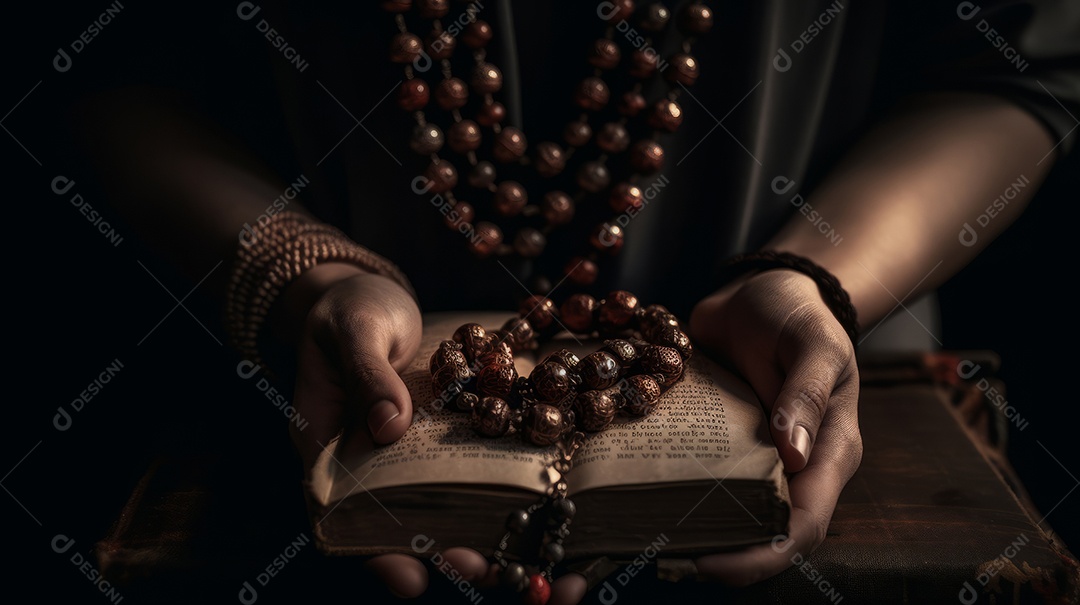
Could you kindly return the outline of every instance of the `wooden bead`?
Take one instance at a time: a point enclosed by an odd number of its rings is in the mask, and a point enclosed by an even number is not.
[[[502,330],[507,333],[506,341],[509,345],[512,351],[516,352],[535,349],[537,345],[535,332],[532,326],[526,319],[520,318],[511,318],[502,326]]]
[[[429,362],[429,372],[433,374],[442,367],[453,364],[467,367],[468,363],[462,349],[461,344],[452,340],[444,340],[433,353]]]
[[[472,84],[475,91],[481,94],[488,94],[496,92],[502,88],[503,78],[501,71],[494,65],[490,63],[480,63],[474,70],[472,80]]]
[[[670,19],[670,12],[666,6],[658,1],[649,5],[644,11],[639,24],[642,30],[655,33],[663,30],[666,26]]]
[[[470,251],[477,256],[481,258],[485,258],[495,253],[503,240],[503,235],[501,229],[495,224],[485,221],[481,221],[475,225],[473,235],[468,244]]]
[[[683,361],[678,352],[673,348],[654,345],[646,345],[641,352],[641,368],[645,373],[658,375],[664,379],[661,384],[662,388],[667,388],[673,385],[681,377],[683,370]]]
[[[391,13],[404,13],[409,11],[412,6],[412,0],[383,0],[380,5],[384,11]]]
[[[564,403],[574,394],[574,381],[570,372],[564,364],[553,361],[546,361],[534,367],[529,376],[529,380],[532,386],[537,402],[565,407]]]
[[[421,41],[416,35],[406,32],[396,34],[391,40],[390,49],[390,60],[395,63],[402,64],[411,63],[419,57],[423,48]]]
[[[635,185],[628,183],[619,183],[613,189],[609,198],[609,205],[616,213],[623,213],[632,210],[640,210],[643,206],[645,201],[641,189]]]
[[[473,22],[466,26],[462,34],[462,39],[465,44],[471,48],[476,49],[482,48],[488,44],[494,35],[491,26],[485,21],[476,18]]]
[[[602,150],[609,153],[619,153],[625,150],[629,146],[630,140],[629,134],[624,126],[617,122],[607,122],[597,134],[596,141],[598,147]]]
[[[475,366],[480,366],[504,363],[506,356],[510,358],[509,364],[513,365],[513,354],[506,335],[500,330],[494,330],[486,333],[484,337],[475,343],[470,355],[466,355]]]
[[[536,146],[535,152],[534,163],[537,171],[541,176],[548,177],[552,177],[561,173],[565,166],[566,158],[562,148],[556,144],[551,142],[542,142]]]
[[[579,85],[575,93],[575,102],[584,109],[594,111],[601,110],[608,102],[611,95],[606,83],[602,79],[595,77],[587,77]]]
[[[617,331],[629,328],[635,316],[639,302],[636,296],[626,290],[618,290],[610,293],[599,304],[598,321],[601,329],[607,331]]]
[[[594,324],[594,317],[598,308],[598,303],[595,298],[586,294],[575,294],[567,298],[560,307],[560,318],[563,323],[570,331],[580,334],[586,334],[592,332]]]
[[[628,414],[634,416],[644,416],[648,414],[654,409],[661,395],[661,386],[654,377],[647,375],[636,375],[628,378],[622,385],[621,391],[624,399],[624,411]]]
[[[536,229],[530,227],[526,227],[519,230],[513,242],[513,246],[516,253],[525,258],[535,258],[541,255],[547,245],[547,240],[543,233]]]
[[[682,330],[674,326],[666,325],[659,329],[649,341],[653,344],[672,348],[678,351],[684,362],[689,360],[693,354],[693,348],[689,336]]]
[[[475,211],[471,204],[458,200],[456,204],[448,211],[444,219],[448,228],[457,231],[461,231],[463,225],[471,225],[475,217]]]
[[[659,62],[659,58],[654,49],[650,48],[648,52],[644,50],[636,50],[631,54],[629,72],[632,77],[643,79],[649,78],[656,72]]]
[[[536,295],[532,295],[522,301],[519,307],[518,312],[520,316],[528,320],[531,325],[537,330],[542,331],[551,326],[554,322],[555,305],[553,301],[545,296]]]
[[[628,19],[633,13],[636,7],[634,0],[614,0],[610,3],[614,6],[605,9],[608,13],[607,19],[616,23]]]
[[[490,162],[484,161],[480,161],[469,171],[468,180],[470,186],[480,189],[487,189],[495,180],[497,175],[494,167]]]
[[[430,97],[430,87],[425,81],[417,78],[413,78],[404,81],[399,88],[397,98],[397,103],[399,107],[406,111],[417,111],[424,108],[428,104]]]
[[[449,10],[449,0],[417,0],[421,17],[430,19],[441,18],[445,16]]]
[[[549,362],[556,362],[566,367],[571,373],[575,372],[580,360],[578,356],[569,349],[563,348],[551,353],[542,360],[541,363]],[[588,295],[579,295],[583,297]]]
[[[481,140],[481,134],[479,126],[471,120],[462,120],[453,124],[450,128],[448,142],[451,149],[458,153],[465,153],[476,149],[480,146]]]
[[[589,63],[595,67],[602,69],[612,69],[618,65],[621,55],[618,45],[612,40],[605,38],[598,38],[593,45],[589,57]]]
[[[462,346],[462,350],[467,360],[470,364],[474,362],[476,351],[487,334],[486,330],[480,324],[474,323],[466,323],[456,329],[452,336],[452,340]]]
[[[465,386],[473,377],[472,373],[467,366],[454,364],[448,364],[438,369],[432,376],[432,383],[433,395],[437,398],[441,398],[445,396],[455,396],[465,388]]]
[[[574,407],[576,421],[580,428],[588,432],[597,432],[602,431],[608,427],[614,418],[617,411],[616,401],[607,393],[600,390],[590,390],[582,393],[577,396]]]
[[[452,56],[456,46],[456,38],[446,30],[438,31],[432,30],[425,39],[425,50],[432,59],[438,61],[447,60]]]
[[[653,109],[649,117],[648,123],[652,128],[674,132],[681,125],[683,118],[683,113],[681,108],[675,101],[664,99],[654,104]]]
[[[496,160],[505,163],[516,161],[524,155],[527,147],[527,142],[525,136],[519,129],[512,127],[505,127],[500,131],[496,137],[493,149],[493,154]]]
[[[423,125],[418,125],[413,129],[413,133],[410,142],[410,148],[415,152],[422,155],[429,155],[437,152],[442,148],[444,141],[444,137],[443,133],[439,127],[431,122]]]
[[[639,92],[631,91],[623,94],[621,97],[617,107],[618,112],[624,116],[631,117],[638,115],[645,107],[647,103],[643,95]]]
[[[565,427],[563,416],[560,410],[554,406],[543,403],[539,403],[528,408],[523,415],[522,427],[526,438],[535,445],[543,447],[556,443],[564,431]]]
[[[484,366],[477,375],[476,387],[480,397],[498,397],[504,399],[508,398],[517,376],[516,369],[512,363],[508,365],[498,363]]]
[[[574,213],[574,202],[567,194],[561,191],[551,191],[546,194],[541,205],[542,214],[550,225],[555,226],[565,224],[572,220]]]
[[[597,161],[592,161],[584,164],[578,172],[576,181],[579,186],[584,190],[591,193],[596,193],[606,188],[610,183],[610,173],[604,163]]]
[[[502,181],[497,187],[494,197],[494,203],[496,211],[503,216],[515,216],[521,213],[527,202],[527,192],[523,186],[515,181]]]
[[[465,412],[471,412],[480,398],[476,394],[464,391],[463,391],[454,399],[455,407],[458,411]]]
[[[669,68],[665,70],[665,76],[668,81],[673,84],[677,83],[686,86],[690,86],[694,84],[699,75],[699,64],[693,56],[685,53],[678,53],[669,60]]]
[[[483,397],[473,406],[471,418],[474,430],[481,435],[489,437],[501,437],[509,431],[510,425],[511,409],[505,400],[495,397]]]
[[[613,386],[618,380],[621,372],[621,365],[611,354],[605,351],[595,351],[582,359],[578,366],[578,371],[581,376],[584,385],[589,389],[600,390]]]
[[[482,104],[477,113],[476,121],[482,125],[488,127],[501,123],[506,117],[506,110],[504,105],[498,102],[493,102]]]
[[[634,169],[644,173],[653,173],[661,169],[664,163],[664,150],[659,144],[651,140],[641,140],[635,144],[630,154],[630,163]]]
[[[430,191],[436,193],[443,193],[452,189],[457,183],[457,172],[455,167],[449,161],[439,159],[431,162],[425,172],[425,176],[430,186]]]
[[[713,25],[713,15],[711,10],[707,5],[700,3],[694,3],[686,6],[682,11],[680,15],[679,24],[680,28],[687,34],[696,35],[701,35],[710,31]]]
[[[586,145],[592,136],[592,130],[589,124],[584,121],[575,121],[569,123],[564,130],[563,136],[567,143],[572,147],[580,147]]]
[[[464,81],[459,78],[453,77],[442,80],[436,87],[435,92],[436,101],[440,107],[446,110],[458,109],[465,105],[468,99],[468,89]]]
[[[624,231],[619,225],[606,222],[599,224],[592,232],[589,241],[593,248],[600,252],[605,252],[611,254],[617,254],[624,244]]]
[[[564,268],[564,273],[571,282],[581,286],[587,286],[593,284],[598,276],[599,270],[596,264],[592,261],[588,259],[580,257],[573,257]]]
[[[621,368],[625,370],[630,368],[638,358],[639,354],[637,349],[633,344],[626,340],[620,339],[605,340],[601,350],[609,353],[618,361]]]

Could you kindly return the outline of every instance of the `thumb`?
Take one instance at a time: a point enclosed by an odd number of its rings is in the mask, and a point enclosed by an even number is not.
[[[846,366],[831,356],[812,350],[802,350],[797,353],[788,371],[782,388],[772,407],[770,427],[771,433],[787,472],[797,472],[806,466],[831,397],[841,373]]]
[[[358,345],[343,365],[349,399],[358,407],[362,416],[366,413],[366,422],[375,443],[384,444],[396,441],[405,433],[411,422],[413,408],[410,394],[402,379],[389,361],[389,347],[370,346],[371,340],[359,339]]]

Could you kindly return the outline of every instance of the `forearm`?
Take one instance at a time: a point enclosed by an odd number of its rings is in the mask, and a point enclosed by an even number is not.
[[[1054,161],[1053,140],[1045,128],[1030,114],[1001,98],[978,95],[945,94],[923,97],[867,134],[806,201],[821,216],[817,222],[797,212],[766,247],[807,256],[833,273],[850,293],[863,329],[877,322],[901,301],[934,288],[963,267],[1019,216]],[[1006,191],[1011,199],[983,226],[976,219]],[[978,238],[972,246],[961,242],[959,235],[966,222],[974,228]],[[824,220],[836,234],[827,238],[819,228]]]

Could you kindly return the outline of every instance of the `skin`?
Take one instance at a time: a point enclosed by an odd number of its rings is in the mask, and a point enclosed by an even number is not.
[[[1002,99],[967,93],[916,98],[874,129],[838,164],[808,200],[844,239],[837,247],[797,212],[765,248],[805,255],[833,273],[850,294],[865,334],[898,304],[936,287],[961,268],[1016,218],[1053,163],[1055,141],[1034,117]],[[770,415],[773,437],[790,478],[793,509],[787,542],[698,558],[700,577],[740,586],[767,578],[788,567],[795,552],[807,555],[822,542],[841,490],[857,468],[863,451],[857,416],[858,373],[853,346],[811,279],[793,271],[777,270],[744,277],[701,301],[690,316],[689,329],[698,346],[730,363],[748,380]],[[252,220],[284,188],[232,143],[195,118],[144,92],[127,91],[86,106],[83,122],[117,208],[196,281],[221,258],[233,258],[241,225]],[[392,442],[405,434],[413,406],[399,374],[419,349],[420,310],[408,294],[392,281],[343,264],[324,264],[309,270],[285,290],[270,319],[276,336],[298,347],[298,379],[294,402],[310,428],[293,436],[307,469],[324,444],[345,427],[368,437],[372,445]],[[429,575],[422,562],[402,554],[372,558],[366,565],[396,595],[413,598],[426,590]],[[975,246],[961,246],[957,234],[1022,174],[1033,183],[983,229]],[[443,554],[465,579],[481,587],[495,584],[494,568],[476,551],[454,547]],[[570,573],[554,581],[551,604],[577,603],[587,590],[583,577]],[[224,297],[225,272],[216,273],[203,286]]]

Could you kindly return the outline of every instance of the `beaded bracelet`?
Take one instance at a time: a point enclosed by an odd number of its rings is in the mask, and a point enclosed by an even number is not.
[[[259,334],[273,304],[285,287],[307,270],[319,264],[337,262],[352,264],[367,271],[393,279],[415,298],[415,294],[407,278],[395,265],[379,255],[358,245],[337,229],[300,213],[284,210],[244,234],[227,290],[225,320],[232,343],[245,357],[260,365],[265,365],[258,346]]]
[[[856,310],[848,293],[844,289],[837,278],[824,268],[807,258],[786,252],[768,251],[737,255],[725,262],[718,277],[720,286],[724,285],[738,277],[749,272],[760,272],[773,269],[785,268],[795,270],[812,278],[818,286],[826,304],[842,326],[854,345],[856,344],[859,330]]]

